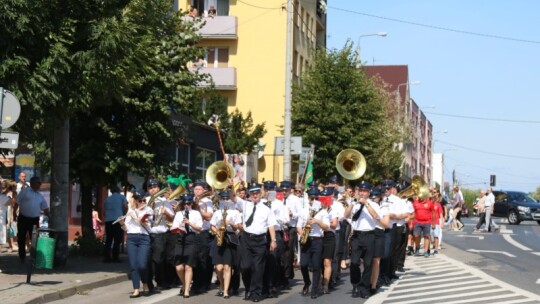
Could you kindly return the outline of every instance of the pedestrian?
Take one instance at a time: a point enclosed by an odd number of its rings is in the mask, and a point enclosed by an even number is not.
[[[416,249],[415,256],[420,256],[420,237],[423,236],[424,248],[424,252],[423,254],[426,258],[430,256],[429,247],[430,249],[430,241],[431,231],[435,229],[436,225],[436,218],[434,204],[428,197],[424,197],[420,196],[415,199],[413,205],[415,212],[415,221],[416,221],[413,232],[414,236]]]
[[[463,197],[463,196],[458,186],[453,187],[452,209],[453,207],[454,230],[461,230],[464,228],[464,224],[461,220],[461,212],[464,204]]]
[[[99,213],[96,206],[94,205],[93,204],[92,217],[92,221],[94,233],[96,237],[101,235],[103,231],[103,223],[99,216]]]
[[[494,209],[495,203],[495,198],[491,187],[487,187],[487,193],[486,198],[484,203],[485,205],[485,218],[486,228],[488,232],[491,232],[493,226],[495,232],[496,231],[499,230],[499,226],[493,221],[492,222],[492,217]]]
[[[8,223],[10,223],[9,217],[8,208],[15,205],[15,200],[8,195],[10,191],[10,185],[8,180],[1,181],[1,188],[2,190],[0,194],[0,253],[4,245],[8,244],[9,232],[11,226],[8,227]]]
[[[30,179],[30,187],[24,187],[17,196],[16,200],[19,210],[19,214],[17,224],[18,235],[17,233],[19,251],[18,251],[21,262],[25,262],[26,252],[26,237],[31,235],[34,227],[39,227],[39,219],[42,212],[45,216],[49,216],[49,207],[44,197],[39,191],[42,183],[39,177],[35,176]]]
[[[28,187],[31,185],[27,182],[26,181],[26,173],[22,171],[21,171],[18,176],[17,188],[16,189],[17,194],[24,188]]]
[[[480,192],[480,197],[478,201],[474,207],[476,210],[478,214],[479,218],[477,223],[474,229],[474,231],[480,231],[481,226],[486,223],[486,212],[485,205],[486,195],[486,191],[482,190]],[[487,226],[486,224],[486,228],[487,230]]]
[[[122,229],[121,225],[117,220],[123,216],[128,211],[128,201],[125,196],[122,195],[118,186],[114,185],[110,188],[112,194],[105,200],[104,205],[105,236],[104,257],[104,262],[120,262],[119,256],[120,250],[120,246],[124,240],[124,232]]]

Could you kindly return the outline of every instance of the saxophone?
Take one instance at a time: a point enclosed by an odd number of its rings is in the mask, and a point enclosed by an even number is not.
[[[311,229],[311,225],[307,223],[306,224],[303,228],[303,233],[300,241],[301,245],[306,245],[308,240]],[[312,218],[316,215],[317,211],[312,209],[310,212],[308,219],[308,220]]]
[[[222,218],[220,227],[217,229],[216,236],[216,242],[217,246],[221,247],[223,244],[226,231],[226,219],[227,215],[228,205],[226,205],[223,210],[222,214]]]

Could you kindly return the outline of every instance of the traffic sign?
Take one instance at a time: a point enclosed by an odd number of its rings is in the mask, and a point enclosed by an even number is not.
[[[15,96],[15,95],[8,91],[2,89],[3,93],[3,99],[0,95],[1,109],[1,119],[0,126],[2,130],[10,127],[16,123],[20,116],[21,108],[19,101]]]
[[[300,155],[302,151],[302,137],[300,136],[294,136],[290,138],[291,155]],[[275,137],[275,147],[274,154],[277,155],[284,155],[284,146],[285,138],[283,137]]]
[[[0,133],[0,148],[5,149],[16,149],[18,148],[19,138],[19,133],[17,132],[3,131],[1,132]]]

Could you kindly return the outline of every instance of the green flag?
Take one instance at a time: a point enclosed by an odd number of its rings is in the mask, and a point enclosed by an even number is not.
[[[305,185],[306,189],[308,189],[311,182],[313,182],[313,166],[311,158],[310,158],[307,165],[306,169],[305,178]]]

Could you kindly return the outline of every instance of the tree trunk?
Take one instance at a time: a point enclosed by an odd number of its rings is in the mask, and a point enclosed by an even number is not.
[[[54,267],[65,267],[68,255],[68,204],[69,196],[68,191],[70,187],[69,178],[69,119],[66,119],[53,133],[52,158],[52,169],[50,199],[50,210],[51,212],[50,227],[55,230],[56,247],[54,263]]]
[[[81,215],[81,222],[82,236],[85,238],[95,238],[93,227],[92,216],[92,186],[84,180],[81,180],[81,208],[82,206]]]

